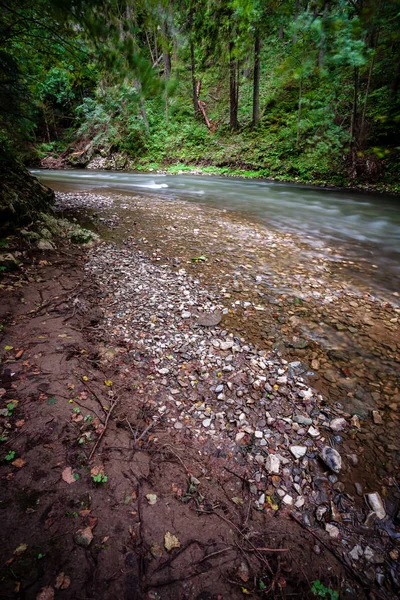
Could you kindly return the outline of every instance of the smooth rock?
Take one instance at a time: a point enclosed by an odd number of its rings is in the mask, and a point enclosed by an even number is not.
[[[294,415],[292,419],[294,422],[299,424],[306,425],[312,425],[312,419],[308,417],[306,417],[302,415]]]
[[[340,454],[334,449],[329,446],[325,446],[321,451],[320,456],[324,463],[335,473],[339,473],[342,467],[342,460]]]
[[[191,317],[191,312],[187,311],[183,311],[181,314],[181,316],[183,319],[187,319]]]
[[[220,349],[224,351],[228,350],[232,348],[234,344],[232,341],[223,341],[225,342],[220,342]]]
[[[380,520],[384,519],[386,515],[386,511],[382,500],[378,492],[366,494],[366,498],[369,505],[373,511]]]

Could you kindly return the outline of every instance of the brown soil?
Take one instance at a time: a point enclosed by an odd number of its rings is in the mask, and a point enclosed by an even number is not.
[[[220,456],[216,449],[188,436],[179,436],[179,441],[166,432],[161,419],[152,428],[149,410],[151,399],[145,394],[149,373],[146,357],[137,358],[122,347],[109,348],[113,361],[102,352],[102,316],[98,306],[99,291],[83,270],[84,252],[71,249],[28,256],[21,271],[4,276],[0,290],[1,322],[5,327],[1,337],[2,370],[0,383],[3,407],[15,401],[10,415],[0,417],[5,440],[1,447],[1,516],[3,540],[1,548],[1,598],[24,598],[123,599],[230,599],[247,597],[314,597],[310,590],[313,581],[320,580],[328,587],[341,591],[342,598],[364,598],[367,592],[360,587],[356,575],[336,558],[338,541],[322,542],[284,512],[266,514],[255,510],[245,475],[234,472],[227,456]],[[167,551],[163,544],[166,531],[178,538],[180,547]],[[90,471],[107,475],[107,482],[95,484]],[[77,532],[82,529],[90,545],[83,547]],[[156,504],[150,504],[146,494],[157,494]]]

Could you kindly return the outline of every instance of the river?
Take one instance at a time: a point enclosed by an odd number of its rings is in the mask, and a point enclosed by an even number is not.
[[[146,174],[123,172],[76,170],[33,170],[32,173],[49,186],[60,191],[98,190],[104,192],[121,192],[127,194],[163,197],[167,200],[178,199],[238,212],[258,223],[279,230],[299,234],[309,244],[320,249],[331,246],[335,251],[329,256],[334,259],[350,259],[373,263],[375,271],[368,275],[368,283],[372,291],[398,291],[400,280],[400,203],[397,197],[381,194],[364,193],[255,180],[210,176]]]

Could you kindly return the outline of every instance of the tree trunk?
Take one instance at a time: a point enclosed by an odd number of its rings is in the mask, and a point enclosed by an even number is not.
[[[355,66],[354,71],[354,86],[353,101],[351,119],[351,126],[350,130],[351,142],[350,146],[351,164],[351,176],[354,178],[356,175],[356,171],[355,167],[356,163],[357,133],[358,106],[358,97],[359,75],[359,68]]]
[[[233,55],[234,47],[234,43],[230,41],[229,46],[229,51],[230,81],[230,126],[232,130],[238,129],[238,119],[237,115],[238,111],[237,81],[236,66],[236,62]]]
[[[297,129],[296,148],[300,147],[299,146],[300,136],[300,124],[301,120],[302,100],[302,76],[300,79],[299,93],[298,110],[297,125]]]
[[[200,109],[198,100],[197,87],[195,75],[195,64],[194,43],[192,42],[190,43],[191,57],[191,72],[192,80],[193,100],[194,114],[196,118],[199,115]]]
[[[253,86],[253,127],[257,126],[259,122],[260,110],[259,98],[260,84],[260,52],[261,46],[260,33],[257,28],[255,35],[254,58]]]
[[[171,72],[171,56],[169,48],[169,39],[168,24],[166,19],[163,19],[162,22],[163,46],[163,55],[164,71],[164,75],[167,80],[170,78]]]

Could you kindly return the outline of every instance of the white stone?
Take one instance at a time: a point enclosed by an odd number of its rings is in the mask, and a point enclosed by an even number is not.
[[[331,430],[335,432],[339,432],[345,430],[347,423],[345,419],[343,418],[335,418],[330,422],[330,426]]]
[[[292,506],[293,504],[293,499],[290,495],[286,494],[283,498],[282,500],[284,504],[289,505],[287,506]]]
[[[191,313],[188,311],[184,311],[181,313],[181,317],[184,319],[187,319],[191,317]]]
[[[211,423],[211,419],[209,418],[207,418],[203,420],[202,423],[204,427],[209,427]]]
[[[222,341],[224,342],[220,342],[220,349],[224,351],[227,350],[231,349],[233,346],[234,345],[232,341]]]
[[[256,430],[254,434],[255,438],[260,439],[264,438],[263,437],[263,433],[262,431],[258,431]]]
[[[305,504],[305,500],[303,496],[298,496],[300,497],[296,500],[295,505],[296,508],[300,508]]]
[[[339,529],[336,526],[329,523],[328,522],[325,526],[325,529],[331,538],[337,539],[339,537],[340,533]]]
[[[312,437],[316,438],[320,436],[320,434],[319,430],[312,426],[310,426],[308,430],[308,434]]]
[[[277,474],[279,473],[280,467],[280,463],[279,459],[276,455],[272,454],[269,454],[265,461],[265,467],[268,473]]]
[[[354,547],[349,553],[349,555],[352,559],[356,561],[360,559],[363,554],[363,551],[361,546],[357,544]]]
[[[290,449],[290,451],[295,458],[298,459],[304,457],[307,451],[307,447],[303,446],[291,446]]]

